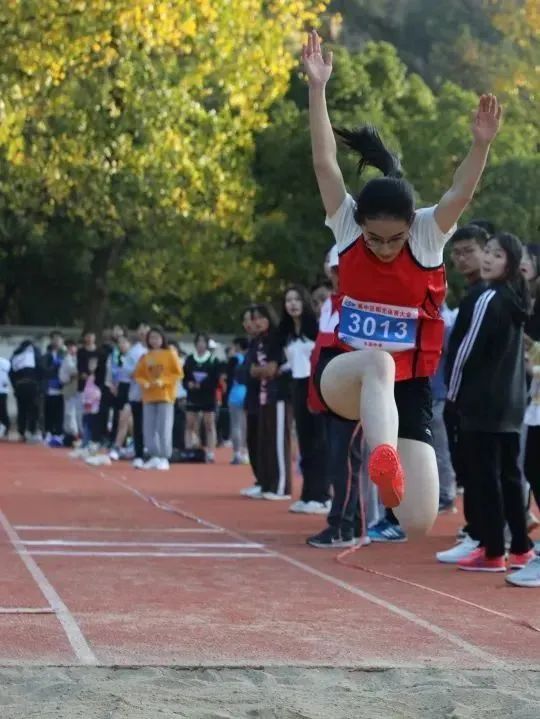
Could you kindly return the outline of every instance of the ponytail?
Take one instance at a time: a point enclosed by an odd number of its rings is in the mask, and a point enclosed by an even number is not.
[[[386,177],[395,178],[401,178],[403,174],[399,158],[385,146],[378,132],[374,126],[370,125],[366,125],[358,129],[351,131],[340,128],[334,128],[334,132],[342,139],[346,146],[355,152],[360,155],[358,170],[360,175],[368,165],[377,169]]]

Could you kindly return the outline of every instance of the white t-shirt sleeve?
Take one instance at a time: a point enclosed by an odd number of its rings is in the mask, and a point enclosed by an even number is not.
[[[354,213],[356,209],[356,203],[351,195],[347,193],[341,205],[332,217],[327,217],[325,223],[332,231],[336,241],[338,252],[341,252],[353,243],[362,233],[362,229],[356,222],[354,218]]]
[[[443,262],[443,254],[444,248],[447,242],[456,230],[456,224],[447,233],[443,233],[439,227],[434,216],[436,206],[421,208],[416,211],[411,229],[409,242],[412,253],[415,258],[420,265],[427,268],[440,266]]]

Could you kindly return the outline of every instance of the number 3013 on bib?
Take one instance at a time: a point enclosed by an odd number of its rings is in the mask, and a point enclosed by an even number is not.
[[[417,308],[403,307],[371,302],[360,302],[348,297],[344,297],[342,305],[338,333],[339,339],[355,349],[379,349],[391,352],[399,352],[415,348],[419,314]]]

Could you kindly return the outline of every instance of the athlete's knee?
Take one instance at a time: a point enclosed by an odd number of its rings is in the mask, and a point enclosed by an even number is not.
[[[365,354],[365,368],[364,373],[366,377],[371,376],[379,380],[388,381],[394,381],[395,377],[395,362],[392,356],[387,352],[379,350],[366,350],[362,353]]]

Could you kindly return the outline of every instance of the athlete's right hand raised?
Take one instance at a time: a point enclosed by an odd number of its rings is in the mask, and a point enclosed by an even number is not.
[[[323,57],[321,50],[320,38],[314,29],[308,36],[307,44],[303,45],[302,56],[304,67],[308,77],[309,84],[313,86],[325,86],[332,73],[332,52],[329,52]]]

